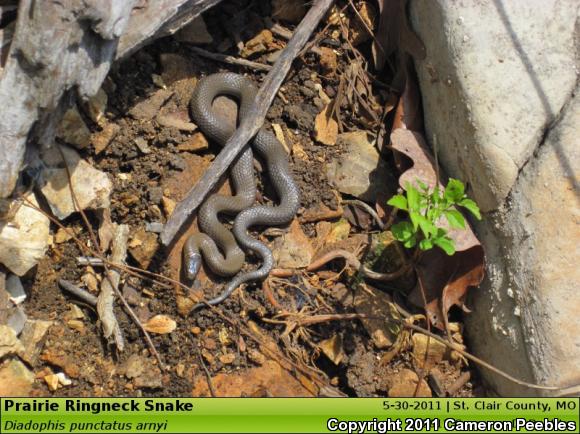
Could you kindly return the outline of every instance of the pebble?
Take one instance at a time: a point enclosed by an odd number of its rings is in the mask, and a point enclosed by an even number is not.
[[[13,303],[17,305],[21,303],[25,300],[27,296],[20,279],[18,276],[11,274],[6,280],[5,287],[6,291],[10,294],[10,299]]]

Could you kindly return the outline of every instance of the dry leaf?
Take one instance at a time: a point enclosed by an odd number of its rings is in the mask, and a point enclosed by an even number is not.
[[[329,104],[315,117],[315,139],[319,142],[326,145],[335,145],[338,137],[338,124],[335,119],[331,116],[332,112],[332,104]]]
[[[406,12],[406,8],[407,0],[378,0],[380,13],[379,24],[372,47],[372,52],[376,69],[380,71],[383,67],[388,56],[398,49],[407,52],[417,59],[424,59],[426,55],[426,50],[423,43],[410,27]]]
[[[146,331],[153,333],[161,334],[165,334],[170,333],[175,330],[177,325],[175,321],[171,318],[165,315],[156,315],[147,321],[143,326]]]
[[[342,337],[337,334],[319,343],[318,346],[328,359],[338,366],[344,358],[345,354],[343,350],[343,346]]]

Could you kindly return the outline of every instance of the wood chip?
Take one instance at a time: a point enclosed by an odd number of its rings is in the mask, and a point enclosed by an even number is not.
[[[320,143],[331,146],[336,144],[338,136],[338,124],[331,114],[332,109],[330,103],[315,117],[315,139]]]

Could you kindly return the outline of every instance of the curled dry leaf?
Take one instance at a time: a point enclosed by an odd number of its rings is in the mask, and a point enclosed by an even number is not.
[[[449,237],[455,241],[456,252],[453,256],[449,256],[439,249],[425,251],[416,267],[424,293],[424,301],[419,283],[408,297],[410,301],[419,306],[424,306],[431,323],[442,329],[446,328],[448,311],[455,304],[465,309],[464,303],[468,288],[480,284],[484,275],[484,250],[466,219],[466,229],[454,229],[449,227],[446,220],[439,222],[448,232]],[[391,136],[391,146],[394,151],[397,166],[402,172],[398,183],[403,189],[408,183],[415,184],[418,179],[433,188],[439,180],[446,178],[442,172],[437,173],[435,161],[421,133],[417,132],[422,128],[422,120],[420,116],[418,92],[416,85],[407,73],[407,84],[396,111],[395,122]],[[440,189],[445,187],[439,182]]]
[[[177,325],[173,319],[168,316],[164,315],[156,315],[147,321],[143,326],[145,330],[152,333],[161,334],[167,334],[172,332],[176,329]]]
[[[327,104],[324,108],[315,118],[315,139],[319,142],[326,145],[335,145],[338,137],[338,124],[332,115],[332,104]]]

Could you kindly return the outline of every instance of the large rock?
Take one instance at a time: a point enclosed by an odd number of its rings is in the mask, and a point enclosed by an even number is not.
[[[476,228],[487,253],[487,278],[479,289],[472,291],[472,312],[467,322],[472,349],[477,355],[515,376],[531,382],[562,386],[580,382],[580,301],[577,292],[580,275],[576,264],[580,239],[578,228],[580,193],[577,178],[580,168],[580,105],[574,95],[578,77],[574,29],[579,5],[575,0],[515,2],[492,0],[462,3],[438,0],[412,3],[412,22],[427,49],[427,59],[416,63],[423,97],[427,138],[432,144],[436,136],[441,162],[448,173],[469,183],[474,197],[486,213]],[[518,386],[485,370],[481,372],[496,392],[505,395],[533,395],[541,392]]]

